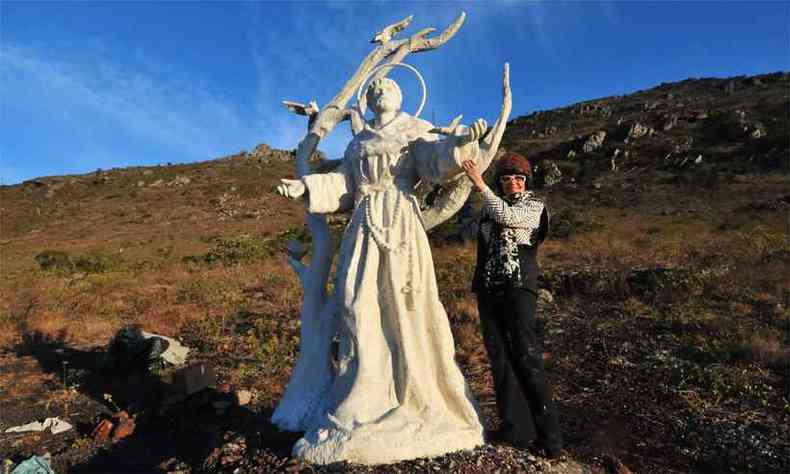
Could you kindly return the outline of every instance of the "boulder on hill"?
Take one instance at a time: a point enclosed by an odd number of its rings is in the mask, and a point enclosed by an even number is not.
[[[590,153],[601,148],[606,137],[606,132],[602,130],[595,132],[589,136],[583,145],[583,151],[586,153]]]
[[[654,109],[658,108],[659,104],[658,100],[653,102],[645,102],[643,105],[643,110],[646,111],[654,110]]]
[[[677,114],[671,114],[666,120],[661,128],[665,131],[667,131],[677,126],[679,118]]]
[[[690,150],[692,146],[694,141],[693,137],[689,136],[685,136],[680,139],[678,143],[676,143],[674,149],[675,153],[679,153]]]
[[[613,112],[611,107],[603,103],[593,103],[591,104],[584,104],[580,106],[577,113],[580,115],[591,115],[598,116],[603,118],[607,118],[611,116]]]
[[[536,174],[540,183],[545,187],[550,187],[555,185],[561,181],[562,173],[556,162],[549,160],[541,160],[536,166]]]
[[[268,144],[258,144],[252,152],[247,152],[245,156],[263,162],[268,162],[272,160],[281,161],[290,161],[294,156],[293,152],[271,148]]]
[[[736,80],[732,80],[727,82],[726,82],[723,87],[723,88],[725,95],[731,95],[735,93],[740,87],[739,86],[739,82]]]
[[[191,183],[191,182],[190,178],[183,176],[178,175],[180,176],[177,176],[172,180],[165,185],[170,186],[181,186],[186,185]]]
[[[629,129],[628,134],[628,138],[634,139],[642,137],[652,133],[653,129],[642,124],[636,121]]]
[[[712,122],[709,125],[708,132],[713,138],[726,140],[736,142],[751,138],[759,138],[764,137],[767,133],[764,125],[760,122],[753,122],[747,119],[747,114],[744,110],[738,109],[727,112],[714,114],[711,118]]]
[[[694,117],[695,120],[703,120],[708,118],[710,116],[709,115],[708,111],[699,111],[701,112],[697,112]]]
[[[756,122],[748,126],[748,133],[750,138],[757,139],[764,137],[768,134],[765,127],[761,122]]]
[[[295,157],[295,150],[287,150],[275,149],[264,143],[263,143],[256,146],[252,152],[242,152],[242,155],[246,157],[264,163],[268,163],[272,161],[278,161],[287,162],[292,161]],[[313,154],[310,159],[311,162],[320,162],[326,160],[327,158],[324,152],[316,150]]]

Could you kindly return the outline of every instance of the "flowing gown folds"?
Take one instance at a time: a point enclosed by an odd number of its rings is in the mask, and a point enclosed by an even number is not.
[[[353,138],[346,151],[342,165],[333,173],[308,175],[303,178],[308,194],[307,203],[310,213],[327,213],[354,209],[341,242],[335,288],[338,311],[337,327],[338,350],[334,382],[325,398],[323,410],[294,448],[294,454],[309,461],[324,464],[345,460],[366,464],[378,464],[441,454],[462,449],[471,449],[483,443],[483,429],[471,394],[454,359],[454,344],[447,316],[439,298],[432,257],[413,190],[419,181],[439,182],[459,176],[462,161],[476,159],[480,151],[476,142],[459,145],[457,136],[443,137],[428,132],[434,127],[430,123],[401,112],[391,122],[376,130],[368,125]]]

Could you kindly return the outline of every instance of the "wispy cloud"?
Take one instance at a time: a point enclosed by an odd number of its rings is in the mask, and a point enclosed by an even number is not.
[[[257,120],[261,127],[268,130],[268,142],[278,148],[294,148],[306,132],[306,118],[288,114],[282,105],[284,99],[305,102],[316,99],[321,107],[331,99],[345,80],[353,73],[359,61],[367,52],[365,43],[359,41],[360,29],[364,31],[364,20],[354,13],[352,6],[345,3],[322,5],[345,19],[341,22],[328,21],[326,15],[316,15],[314,9],[308,4],[290,4],[286,12],[278,13],[293,18],[299,18],[299,22],[290,22],[286,37],[277,16],[271,15],[268,4],[254,3],[249,5],[248,45],[257,75],[257,95],[254,100]],[[332,158],[340,157],[350,136],[345,126],[341,126],[319,145]]]
[[[522,61],[513,50],[530,51],[530,63],[543,62],[555,45],[546,28],[546,13],[541,2],[495,2],[482,4],[422,2],[380,5],[346,2],[325,4],[252,2],[244,5],[242,25],[247,45],[228,42],[229,47],[246,46],[249,62],[239,55],[237,64],[220,63],[208,57],[199,61],[174,55],[161,57],[149,46],[147,50],[130,36],[124,39],[58,31],[57,42],[18,41],[3,39],[1,81],[5,97],[4,112],[23,114],[30,124],[5,123],[0,133],[6,181],[43,174],[89,171],[101,167],[202,160],[251,148],[260,141],[279,148],[294,148],[305,133],[306,119],[287,113],[280,103],[284,98],[305,102],[314,99],[324,106],[356,69],[362,59],[374,46],[368,41],[378,29],[414,13],[414,21],[407,34],[431,25],[441,31],[464,9],[469,13],[466,26],[441,52],[410,56],[408,60],[422,71],[428,82],[428,105],[423,117],[443,122],[462,112],[470,119],[498,111],[500,63],[514,61],[514,78]],[[351,134],[343,124],[320,145],[332,157],[340,157]],[[420,94],[415,80],[405,71],[402,75],[407,110],[412,110]],[[486,83],[470,80],[468,76],[483,77]],[[511,31],[509,39],[500,37],[503,30]],[[460,70],[472,67],[476,71],[459,74]],[[28,165],[32,159],[40,164],[35,167]]]
[[[150,76],[106,60],[90,63],[82,63],[51,60],[35,49],[5,45],[3,52],[3,63],[10,72],[31,87],[46,91],[51,109],[85,111],[97,114],[98,118],[111,120],[124,130],[168,146],[177,147],[189,155],[210,155],[222,152],[223,140],[217,138],[217,123],[232,131],[234,135],[247,134],[250,130],[243,117],[243,112],[211,91],[196,87],[184,78],[164,79]],[[86,118],[75,126],[91,127],[98,121]]]
[[[534,34],[538,44],[544,51],[549,58],[556,58],[556,53],[553,36],[546,28],[546,17],[547,13],[542,4],[536,2],[531,4],[531,8],[527,8],[526,11],[530,26]]]
[[[179,162],[206,159],[236,152],[242,147],[254,145],[255,133],[249,111],[224,98],[220,91],[213,90],[198,79],[199,75],[187,70],[177,71],[172,64],[157,66],[157,60],[140,51],[123,54],[117,49],[107,51],[95,50],[93,55],[80,54],[51,56],[44,49],[5,42],[2,48],[4,110],[37,109],[47,116],[40,116],[28,126],[42,128],[37,131],[42,141],[52,141],[48,148],[52,150],[58,137],[81,140],[82,147],[77,150],[69,149],[69,143],[63,143],[63,150],[70,155],[65,164],[62,156],[36,156],[44,151],[27,148],[9,131],[11,123],[7,123],[2,134],[5,167],[3,179],[10,181],[26,174],[23,170],[8,173],[9,166],[22,167],[29,160],[60,162],[58,170],[53,167],[52,172],[78,172],[106,166],[109,156],[115,159],[114,166],[167,161]],[[135,156],[142,148],[126,149],[130,142],[144,143],[149,156]],[[129,65],[112,59],[116,56],[137,59],[136,65]],[[131,162],[117,163],[119,157],[125,157]],[[79,150],[83,151],[84,156],[74,156]]]

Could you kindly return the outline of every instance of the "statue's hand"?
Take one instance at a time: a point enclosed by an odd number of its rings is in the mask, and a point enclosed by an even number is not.
[[[276,189],[277,193],[287,198],[292,199],[296,199],[304,195],[306,189],[304,183],[300,180],[285,179],[281,179],[281,184],[278,185]]]
[[[459,115],[446,127],[436,127],[429,132],[448,136],[452,136],[456,137],[458,146],[462,146],[472,142],[477,141],[483,138],[488,130],[487,122],[483,119],[476,120],[468,129],[460,125],[460,121],[463,116]]]
[[[475,121],[468,130],[468,134],[461,137],[466,143],[477,141],[483,138],[488,129],[487,123],[484,119],[480,118]]]
[[[433,133],[448,136],[455,136],[459,128],[460,122],[464,115],[457,115],[451,122],[448,126],[444,127],[436,127],[430,130],[429,129],[429,133]]]

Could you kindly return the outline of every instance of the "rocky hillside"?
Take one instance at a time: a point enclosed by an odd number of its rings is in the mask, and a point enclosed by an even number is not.
[[[737,173],[790,171],[789,139],[790,119],[790,73],[777,73],[748,77],[688,79],[677,83],[664,83],[654,88],[623,96],[606,97],[548,111],[540,111],[514,120],[509,124],[503,146],[533,158],[541,181],[549,186],[561,179],[592,181],[598,176],[609,171],[627,172],[642,167],[674,173]]]
[[[550,236],[542,246],[539,310],[546,362],[561,415],[568,456],[557,464],[509,446],[484,446],[472,452],[405,462],[378,469],[382,472],[627,472],[787,472],[790,462],[787,427],[790,422],[790,285],[788,280],[790,220],[790,73],[721,79],[691,79],[624,96],[601,98],[512,120],[503,146],[527,155],[535,168],[535,186],[553,214]],[[75,427],[66,433],[4,433],[0,438],[0,456],[14,463],[49,451],[55,472],[370,472],[366,467],[345,465],[316,468],[289,461],[290,448],[299,435],[281,432],[268,422],[298,355],[300,285],[282,253],[287,241],[309,238],[304,229],[304,207],[274,194],[277,179],[294,175],[293,152],[260,145],[251,151],[200,163],[100,170],[82,175],[43,177],[0,189],[0,430],[57,415]],[[436,228],[430,236],[440,295],[450,319],[458,362],[479,403],[487,429],[498,427],[494,397],[474,296],[468,291],[475,258],[474,198],[458,217]],[[165,396],[172,388],[162,373],[109,373],[102,365],[111,336],[126,325],[176,338],[191,349],[190,361],[213,365],[221,384],[176,403]],[[124,409],[137,424],[117,443],[96,436],[92,429],[112,419]],[[221,410],[211,404],[231,389],[249,393],[245,405]],[[346,217],[333,215],[329,225],[339,235]]]

